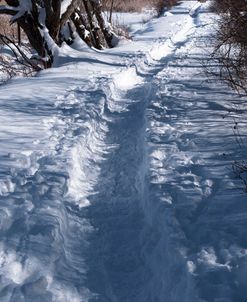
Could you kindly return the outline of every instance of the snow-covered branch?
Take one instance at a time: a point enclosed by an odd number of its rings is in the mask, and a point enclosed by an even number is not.
[[[0,14],[5,14],[13,16],[18,12],[18,9],[15,7],[10,6],[6,5],[0,5]]]

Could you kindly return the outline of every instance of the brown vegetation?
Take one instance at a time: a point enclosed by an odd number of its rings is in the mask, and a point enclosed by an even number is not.
[[[247,2],[244,0],[214,0],[213,4],[213,8],[220,16],[218,23],[213,56],[220,64],[220,68],[219,75],[221,79],[225,81],[233,88],[238,91],[247,93]]]
[[[118,0],[104,0],[103,3],[105,9],[110,10],[112,3],[113,5],[113,11],[124,12],[140,12],[145,8],[155,8],[158,13],[159,13],[165,8],[171,7],[171,6],[176,4],[179,1],[175,0],[124,0],[126,1]]]
[[[10,18],[7,16],[0,16],[0,34],[9,36],[9,37],[13,38],[17,38],[17,27],[15,26],[11,26],[10,23]]]

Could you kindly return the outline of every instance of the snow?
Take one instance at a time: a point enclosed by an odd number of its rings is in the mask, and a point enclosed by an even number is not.
[[[0,294],[2,302],[84,302],[88,301],[145,302],[213,302],[241,302],[246,300],[247,255],[246,226],[246,195],[241,179],[235,177],[231,167],[233,161],[245,159],[245,139],[246,135],[245,108],[246,99],[236,94],[223,84],[208,80],[202,68],[210,50],[209,37],[213,30],[211,25],[214,15],[208,11],[208,4],[195,1],[185,1],[162,16],[144,23],[134,20],[133,15],[121,15],[132,28],[132,41],[122,40],[116,48],[102,51],[91,49],[77,39],[72,48],[64,44],[57,52],[54,68],[43,71],[31,78],[16,78],[0,86],[0,226],[1,241],[0,250]],[[238,129],[233,131],[237,121]]]
[[[62,16],[67,10],[68,9],[72,2],[72,0],[64,0],[62,1],[61,2],[61,9],[60,16]]]
[[[113,12],[112,17],[112,23],[116,26],[123,26],[121,27],[126,28],[131,32],[129,33],[133,33],[137,30],[144,27],[146,23],[152,19],[155,15],[155,11],[151,10],[145,10],[141,13],[134,13],[136,12],[131,13]],[[107,18],[107,13],[106,16]]]
[[[126,90],[133,88],[137,85],[139,85],[142,83],[142,79],[141,77],[137,75],[135,67],[130,67],[125,70],[113,76],[113,81],[117,89]]]
[[[19,2],[19,6],[15,8],[18,12],[11,18],[12,23],[13,22],[22,16],[27,13],[27,14],[31,12],[32,7],[32,3],[31,0],[20,0]]]
[[[198,3],[192,7],[192,8],[189,13],[190,16],[193,17],[197,16],[199,13],[201,9],[202,5],[200,2]]]

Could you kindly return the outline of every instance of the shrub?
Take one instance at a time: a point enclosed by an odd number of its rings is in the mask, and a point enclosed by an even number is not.
[[[233,88],[238,91],[247,93],[247,1],[243,0],[214,0],[213,4],[213,8],[220,16],[218,23],[213,55],[213,56],[220,64],[220,70],[219,75],[221,79],[225,81]]]
[[[176,4],[179,1],[175,0],[128,0],[124,1],[120,0],[104,0],[103,2],[105,10],[110,10],[111,8],[112,3],[113,5],[113,11],[122,12],[140,12],[145,8],[154,8],[158,12],[156,13],[160,13],[165,9],[163,8],[169,7]]]

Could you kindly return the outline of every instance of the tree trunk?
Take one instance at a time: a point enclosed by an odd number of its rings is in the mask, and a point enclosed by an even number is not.
[[[109,17],[109,23],[112,23],[112,16],[113,10],[114,0],[111,0],[110,14]]]
[[[95,25],[93,21],[93,11],[90,2],[87,0],[82,0],[83,2],[89,24],[90,31],[92,42],[93,40],[93,46],[94,44],[96,48],[100,49],[104,48],[102,46],[102,43],[97,31],[98,31],[98,29]]]
[[[106,25],[105,21],[102,15],[102,5],[100,0],[91,0],[92,5],[94,14],[95,14],[97,20],[100,28],[103,34],[108,47],[112,48],[113,46],[112,44],[113,34],[110,28],[109,29],[109,25]]]
[[[90,33],[86,28],[86,20],[82,17],[84,16],[80,13],[81,12],[77,10],[71,15],[71,19],[74,24],[77,31],[77,32],[81,38],[81,39],[85,41],[88,46],[91,47],[93,46],[92,40],[90,38]]]

